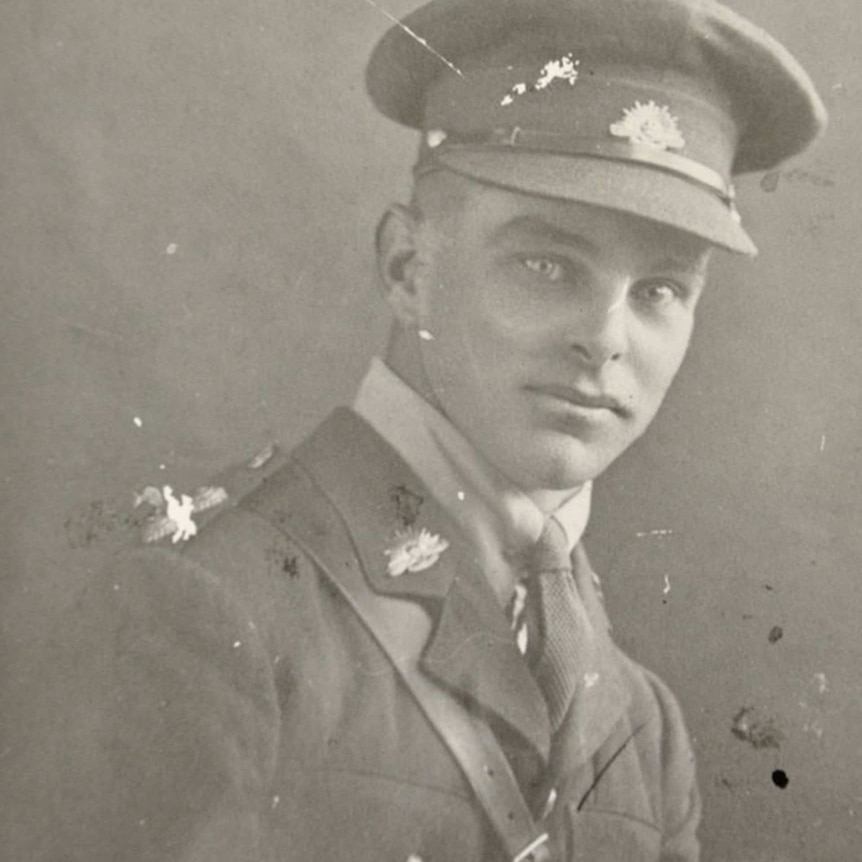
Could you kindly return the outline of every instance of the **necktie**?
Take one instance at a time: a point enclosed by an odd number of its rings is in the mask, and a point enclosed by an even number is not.
[[[534,676],[546,699],[552,731],[557,731],[569,707],[577,682],[578,649],[583,633],[578,631],[583,623],[582,604],[574,581],[565,531],[556,519],[549,517],[541,536],[531,551],[528,563],[529,574],[524,583],[526,590],[523,615],[528,633],[525,654]]]

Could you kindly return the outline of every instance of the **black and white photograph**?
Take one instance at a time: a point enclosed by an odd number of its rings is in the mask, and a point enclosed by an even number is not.
[[[862,7],[846,0],[203,0],[6,0],[0,11],[0,229],[2,284],[0,392],[0,861],[5,862],[856,862],[862,858],[862,260]]]

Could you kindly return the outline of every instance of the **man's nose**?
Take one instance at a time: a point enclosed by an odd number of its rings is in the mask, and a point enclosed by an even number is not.
[[[581,360],[596,368],[602,367],[608,362],[619,360],[626,352],[628,340],[628,310],[626,302],[626,291],[622,289],[610,293],[592,297],[579,304],[573,316],[573,322],[570,329],[570,337],[573,350]]]

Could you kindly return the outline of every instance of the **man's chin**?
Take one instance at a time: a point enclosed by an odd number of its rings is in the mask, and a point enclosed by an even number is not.
[[[535,491],[541,490],[562,492],[575,489],[601,475],[615,459],[613,455],[592,445],[586,445],[580,441],[569,439],[549,441],[549,445],[535,451],[529,461],[522,464],[522,486]]]

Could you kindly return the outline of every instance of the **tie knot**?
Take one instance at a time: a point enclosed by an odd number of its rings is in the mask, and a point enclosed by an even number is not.
[[[567,537],[564,529],[558,520],[553,517],[548,517],[541,535],[531,550],[529,565],[529,569],[532,575],[542,572],[571,570],[571,563]]]

